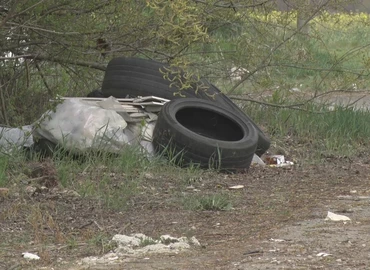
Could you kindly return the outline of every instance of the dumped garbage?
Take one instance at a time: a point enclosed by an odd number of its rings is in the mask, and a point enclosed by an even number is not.
[[[71,152],[80,154],[91,150],[118,153],[128,145],[141,145],[149,155],[159,154],[167,158],[169,150],[171,155],[182,158],[174,162],[181,166],[197,164],[204,168],[214,168],[230,171],[248,169],[251,163],[264,164],[260,158],[270,146],[270,140],[256,124],[235,104],[215,86],[204,79],[196,80],[190,88],[181,91],[181,95],[175,95],[180,91],[171,80],[164,79],[162,69],[171,71],[170,66],[156,61],[137,58],[117,57],[108,63],[101,90],[96,90],[88,94],[89,98],[59,98],[63,101],[55,106],[55,110],[46,112],[37,122],[29,126],[30,136],[18,129],[7,130],[3,128],[4,133],[19,133],[1,137],[0,146],[9,145],[19,147],[37,145],[41,146],[45,141],[48,150],[50,145],[58,145]],[[283,166],[290,163],[277,160],[277,166]],[[26,139],[28,143],[20,143],[20,139]],[[186,78],[186,74],[181,70],[180,75]]]
[[[56,110],[46,112],[35,125],[35,128],[33,133],[35,140],[42,139],[46,139],[52,143],[61,145],[66,149],[72,152],[83,152],[87,150],[96,150],[114,153],[119,153],[127,145],[141,145],[150,153],[154,152],[152,145],[151,146],[152,135],[157,115],[151,112],[158,111],[167,100],[150,96],[134,99],[116,99],[112,97],[104,99],[98,98],[64,98],[63,102],[57,105]],[[147,107],[150,112],[146,111]]]
[[[210,101],[214,106],[208,111],[214,115],[216,110],[219,116],[218,108],[225,110],[229,113],[234,114],[232,120],[239,119],[243,124],[252,125],[257,133],[257,138],[256,149],[252,150],[250,148],[246,154],[248,157],[253,156],[253,152],[260,156],[264,154],[269,148],[271,143],[270,140],[252,119],[217,87],[205,79],[194,78],[178,68],[174,68],[167,64],[152,60],[132,57],[116,57],[109,62],[106,69],[101,89],[102,94],[107,97],[112,96],[119,98],[123,98],[129,96],[143,96],[152,95],[157,96],[171,100],[195,98],[199,100]],[[241,137],[235,136],[235,143],[242,139],[241,132],[235,125],[231,125],[223,130],[230,132]],[[184,82],[189,82],[189,87],[180,90],[178,86]],[[204,108],[194,108],[187,110],[193,113],[202,111]],[[245,163],[245,160],[241,160],[239,165],[244,164],[244,169],[248,168],[250,162]],[[200,116],[195,116],[191,120],[197,120]],[[218,121],[216,127],[224,121]],[[168,71],[165,77],[163,71]],[[215,124],[215,121],[208,124]],[[168,76],[168,80],[163,78]]]
[[[112,110],[108,110],[97,106],[91,106],[77,99],[70,99],[58,104],[55,111],[50,111],[43,115],[39,123],[36,127],[34,133],[34,137],[39,139],[43,138],[48,140],[55,144],[63,145],[64,148],[74,152],[80,152],[84,150],[103,150],[111,152],[117,152],[125,146],[125,144],[129,144],[133,138],[124,132],[127,122],[116,112]]]

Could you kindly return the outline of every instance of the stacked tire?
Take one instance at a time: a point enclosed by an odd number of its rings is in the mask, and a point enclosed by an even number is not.
[[[215,86],[211,84],[206,80],[201,80],[196,84],[185,90],[181,90],[181,95],[176,95],[179,91],[170,80],[164,78],[164,71],[171,68],[167,65],[156,61],[144,59],[119,57],[111,60],[108,64],[102,86],[102,92],[104,96],[113,96],[119,98],[142,96],[156,96],[171,100],[163,108],[159,116],[153,136],[153,142],[157,150],[162,152],[172,147],[175,152],[182,153],[182,158],[186,166],[189,162],[198,163],[203,167],[208,166],[227,169],[244,169],[248,168],[255,152],[259,156],[267,151],[270,145],[270,141],[260,128],[235,104]],[[196,91],[198,86],[207,87],[207,91]]]

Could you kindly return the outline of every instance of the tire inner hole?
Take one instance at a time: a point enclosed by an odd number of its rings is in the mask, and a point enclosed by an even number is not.
[[[242,128],[234,121],[230,119],[219,113],[201,108],[188,107],[178,110],[175,116],[177,121],[183,126],[189,130],[202,136],[218,140],[227,141],[238,141],[242,139],[244,135]]]

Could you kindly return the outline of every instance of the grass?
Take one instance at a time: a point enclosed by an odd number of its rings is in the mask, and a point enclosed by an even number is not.
[[[7,181],[8,179],[6,174],[8,165],[8,157],[6,156],[0,156],[0,187],[4,187],[7,183]]]
[[[212,211],[223,211],[230,210],[232,209],[232,205],[230,197],[227,193],[215,193],[217,194],[205,195],[192,195],[186,196],[183,198],[183,202],[184,208],[189,210]]]
[[[61,159],[57,161],[58,173],[61,184],[65,187],[75,189],[82,197],[101,200],[102,204],[112,209],[125,209],[130,198],[135,195],[145,172],[151,166],[153,166],[145,155],[136,147],[127,147],[120,155],[102,154],[93,153],[77,161],[72,158]]]
[[[263,110],[253,109],[257,106],[248,106],[248,114],[258,123],[264,126],[269,130],[268,134],[273,137],[275,141],[283,144],[284,140],[289,139],[297,147],[301,146],[310,148],[310,152],[304,159],[317,158],[324,153],[340,155],[354,155],[359,151],[363,151],[366,146],[370,133],[370,126],[367,124],[370,120],[370,115],[367,111],[353,110],[352,108],[338,107],[333,110],[329,110],[329,108],[323,105],[312,104],[303,108],[311,112],[300,110],[279,109],[266,107]]]
[[[144,247],[150,245],[154,245],[158,243],[159,242],[155,240],[150,237],[143,237],[140,242],[139,247]]]

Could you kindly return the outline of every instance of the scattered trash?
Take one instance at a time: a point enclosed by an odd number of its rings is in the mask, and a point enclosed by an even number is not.
[[[40,258],[38,255],[27,252],[23,252],[25,253],[22,253],[23,258],[30,260],[39,260]]]
[[[117,234],[112,238],[112,242],[115,242],[117,244],[117,248],[113,251],[106,254],[101,257],[87,257],[81,260],[79,264],[110,264],[114,263],[118,261],[122,258],[126,258],[128,256],[136,256],[144,254],[153,253],[176,253],[189,249],[193,246],[195,247],[200,246],[199,242],[194,236],[190,238],[184,237],[177,238],[169,235],[163,235],[158,238],[160,239],[154,239],[141,233],[137,233],[129,236]]]
[[[295,88],[291,88],[290,91],[291,92],[301,92],[301,89],[297,87],[293,87]]]
[[[255,164],[261,165],[263,166],[267,165],[265,163],[258,155],[254,154],[252,161],[252,165]]]
[[[326,216],[325,220],[336,221],[350,221],[351,219],[346,216],[333,213],[333,212],[328,211],[327,218]]]
[[[285,242],[288,240],[280,239],[275,239],[271,238],[270,241],[277,242]]]
[[[244,185],[237,185],[229,187],[229,189],[235,190],[238,189],[243,189],[244,187]]]
[[[282,167],[294,165],[294,163],[290,161],[286,161],[284,155],[267,155],[264,157],[264,161],[268,166],[273,167]]]
[[[331,256],[333,255],[328,253],[322,252],[319,253],[315,256],[320,257],[324,257]]]
[[[230,79],[233,81],[239,81],[243,79],[244,77],[245,76],[251,72],[246,69],[241,67],[237,67],[235,66],[230,69]]]

